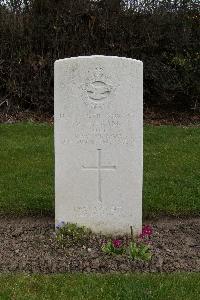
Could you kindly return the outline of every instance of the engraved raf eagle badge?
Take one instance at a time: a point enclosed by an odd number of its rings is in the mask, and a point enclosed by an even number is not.
[[[112,89],[111,85],[107,84],[102,81],[94,81],[88,85],[86,90],[89,98],[94,101],[100,101],[106,98],[110,93]]]

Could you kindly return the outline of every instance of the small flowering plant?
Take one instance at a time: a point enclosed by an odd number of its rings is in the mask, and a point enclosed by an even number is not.
[[[66,224],[64,223],[66,222],[62,221],[58,223],[58,225],[57,223],[55,227],[56,229],[57,230],[61,228]]]
[[[149,261],[151,258],[152,257],[149,245],[142,243],[131,242],[129,247],[130,257],[135,260],[138,260]]]
[[[102,251],[108,254],[116,254],[120,255],[125,254],[129,255],[132,259],[137,260],[149,261],[152,257],[151,253],[150,244],[150,239],[153,232],[152,228],[150,225],[147,225],[143,226],[142,231],[138,236],[134,237],[133,234],[132,227],[131,230],[131,240],[125,244],[122,239],[116,239],[107,241],[109,242],[104,242],[102,246]]]
[[[63,246],[71,246],[75,244],[77,244],[81,245],[85,243],[88,240],[91,233],[91,231],[87,228],[83,226],[78,226],[77,224],[71,223],[66,223],[63,221],[62,221],[57,224],[56,225],[56,238],[59,243]]]
[[[143,226],[141,234],[138,236],[142,239],[150,238],[153,232],[152,227],[150,225],[147,225]]]
[[[125,248],[123,243],[122,240],[118,239],[111,240],[107,241],[109,242],[104,242],[102,247],[102,251],[108,254],[121,254],[121,255],[125,253]]]

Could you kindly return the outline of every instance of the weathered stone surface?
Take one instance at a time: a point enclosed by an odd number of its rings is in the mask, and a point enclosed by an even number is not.
[[[55,62],[55,184],[55,193],[56,197],[55,208],[56,223],[62,221],[82,224],[91,228],[94,232],[121,233],[130,232],[130,225],[137,230],[141,229],[142,219],[142,192],[143,146],[143,95],[142,62],[127,58],[99,56],[91,56],[63,59]]]

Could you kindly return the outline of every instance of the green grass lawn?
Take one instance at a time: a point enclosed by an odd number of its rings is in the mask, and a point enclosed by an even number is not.
[[[50,299],[54,300],[65,299],[70,300],[77,299],[91,300],[100,299],[119,300],[117,299],[130,300],[144,300],[148,299],[157,300],[200,300],[200,274],[196,273],[184,274],[156,274],[112,275],[82,275],[84,274],[52,275],[0,275],[0,300],[16,299],[39,300]]]
[[[145,216],[158,216],[162,214],[175,215],[198,215],[200,210],[200,127],[191,127],[185,128],[170,126],[145,126],[144,135],[144,193],[143,208]],[[19,124],[0,125],[0,213],[26,214],[31,212],[37,214],[44,214],[53,213],[54,189],[54,160],[53,137],[53,127],[46,124],[19,123]]]
[[[52,207],[54,196],[54,174],[53,151],[53,127],[44,124],[40,125],[27,123],[27,124],[4,125],[0,125],[0,212],[7,213],[28,213],[31,211],[35,213],[44,213],[52,211]]]

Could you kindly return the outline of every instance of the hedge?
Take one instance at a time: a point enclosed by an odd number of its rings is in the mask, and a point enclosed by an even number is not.
[[[199,89],[200,50],[199,2],[195,1],[182,0],[144,1],[99,0],[94,1],[88,0],[10,0],[4,1],[0,0],[0,36],[1,40],[0,55],[0,110],[7,112],[28,110],[40,112],[47,112],[53,114],[53,64],[56,59],[81,55],[91,55],[95,54],[124,56],[142,60],[144,64],[144,99],[145,109],[157,108],[162,110],[191,111],[200,111]]]

